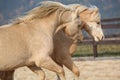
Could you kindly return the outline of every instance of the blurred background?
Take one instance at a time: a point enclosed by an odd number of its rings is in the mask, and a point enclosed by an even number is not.
[[[76,54],[73,56],[92,56],[94,52],[95,55],[93,56],[119,56],[120,54],[120,23],[120,0],[50,0],[53,1],[57,1],[61,2],[65,4],[70,4],[77,3],[89,6],[92,5],[96,5],[100,10],[101,17],[102,21],[102,24],[103,30],[106,36],[105,36],[108,40],[109,41],[104,41],[100,43],[97,43],[97,46],[92,44],[91,41],[89,44],[89,41],[79,45]],[[0,0],[0,25],[2,25],[10,23],[10,20],[15,18],[15,17],[24,15],[25,13],[26,12],[31,9],[38,5],[40,1],[46,1],[44,0]],[[86,39],[88,39],[90,38],[87,38],[87,34],[84,32],[83,32],[85,36]],[[94,48],[98,48],[97,49],[97,51],[93,49],[96,49]],[[86,44],[87,42],[87,46]],[[96,54],[97,53],[99,54]]]
[[[46,1],[44,0],[0,0],[0,25],[8,23],[10,19],[12,19],[18,16],[22,15],[27,11],[31,9],[36,6],[37,6],[37,4],[41,1]],[[65,4],[80,3],[80,4],[89,5],[87,6],[92,5],[96,5],[99,9],[100,7],[100,11],[102,18],[102,19],[111,18],[116,18],[120,17],[120,0],[51,0],[53,1],[57,1],[61,2]]]

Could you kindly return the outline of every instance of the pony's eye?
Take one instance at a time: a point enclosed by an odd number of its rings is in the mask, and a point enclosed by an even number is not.
[[[78,18],[81,16],[77,15],[77,19]]]
[[[79,19],[79,15],[78,14],[75,18],[75,19]]]
[[[100,23],[101,22],[97,22],[98,26]]]

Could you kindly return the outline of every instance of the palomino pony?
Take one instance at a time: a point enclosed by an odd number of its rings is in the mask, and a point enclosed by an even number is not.
[[[62,67],[63,67],[63,65],[65,66],[75,74],[75,80],[79,80],[79,74],[80,76],[79,70],[76,66],[72,60],[71,55],[76,51],[77,47],[77,42],[80,37],[82,39],[83,38],[82,33],[78,33],[78,36],[73,40],[68,37],[67,36],[63,34],[63,31],[59,31],[54,37],[54,52],[51,56],[54,61]],[[78,10],[75,12],[78,12],[80,16],[80,20],[82,21],[82,24],[80,28],[82,28],[79,30],[84,29],[95,41],[99,41],[102,40],[104,36],[101,28],[100,20],[101,20],[99,11],[97,7],[95,6],[88,7],[83,5],[77,4],[73,4],[68,6],[71,7],[73,9]],[[39,73],[40,77],[41,78],[45,78],[45,74],[44,76],[40,76],[44,74],[40,69],[30,68],[34,71],[39,71],[36,73]],[[45,79],[40,79],[43,80]]]
[[[50,70],[55,72],[60,76],[61,80],[65,80],[63,68],[57,64],[51,59],[50,55],[52,55],[54,47],[53,42],[53,38],[55,34],[55,32],[61,30],[59,29],[63,29],[66,34],[66,35],[71,36],[76,35],[74,34],[78,33],[78,28],[80,24],[80,20],[76,12],[66,7],[62,4],[57,2],[53,2],[45,1],[47,2],[42,2],[41,5],[33,9],[27,13],[28,14],[24,16],[17,19],[11,24],[1,26],[0,31],[0,71],[10,71],[22,66],[29,66],[34,65],[39,68],[42,67]]]
[[[101,19],[100,15],[99,10],[96,6],[92,6],[88,7],[83,5],[77,4],[73,4],[68,6],[71,7],[73,9],[77,10],[78,13],[80,17],[81,23],[82,21],[81,25],[82,24],[80,28],[81,28],[80,30],[84,29],[93,39],[95,41],[99,41],[103,39],[104,37],[104,36],[101,26]],[[75,74],[75,80],[79,80],[79,74],[80,76],[79,70],[76,66],[72,60],[71,56],[76,50],[77,48],[77,42],[79,38],[79,37],[83,37],[84,36],[80,36],[75,39],[77,40],[71,40],[70,42],[70,38],[63,36],[61,32],[61,35],[59,32],[58,35],[56,34],[57,36],[55,40],[58,40],[53,43],[55,43],[54,45],[56,46],[54,51],[56,52],[52,54],[56,59],[53,60],[56,61],[59,65],[63,66],[63,65],[65,66]],[[61,45],[58,48],[57,44]],[[59,58],[56,58],[56,56],[59,56]],[[78,34],[81,35],[83,34]],[[59,36],[59,40],[58,38]],[[69,55],[70,53],[71,55]],[[63,43],[64,42],[66,43]]]

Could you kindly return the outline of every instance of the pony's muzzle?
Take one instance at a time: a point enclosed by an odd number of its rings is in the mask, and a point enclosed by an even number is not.
[[[101,37],[97,37],[98,41],[100,41],[104,39],[104,38],[103,34]]]

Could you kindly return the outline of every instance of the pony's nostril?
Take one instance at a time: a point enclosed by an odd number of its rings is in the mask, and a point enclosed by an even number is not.
[[[101,40],[105,39],[104,38],[104,36],[102,36]]]
[[[81,27],[80,23],[78,26],[79,27]]]

